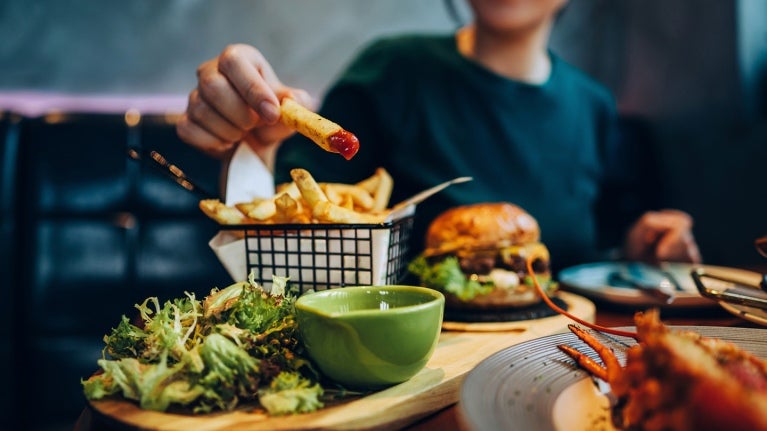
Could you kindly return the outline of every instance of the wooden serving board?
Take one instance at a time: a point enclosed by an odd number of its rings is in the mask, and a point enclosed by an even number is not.
[[[572,320],[560,315],[540,319],[510,323],[501,331],[496,324],[490,329],[483,329],[482,324],[465,326],[458,331],[443,330],[434,354],[424,369],[408,381],[354,400],[306,414],[277,417],[242,410],[201,415],[186,415],[142,410],[135,403],[120,399],[109,399],[89,402],[94,414],[104,420],[121,428],[158,431],[281,430],[381,430],[401,428],[458,401],[460,386],[466,374],[481,361],[496,352],[509,346],[543,336],[565,331]],[[592,323],[595,317],[595,305],[583,297],[561,291],[557,294],[569,305],[569,312]]]

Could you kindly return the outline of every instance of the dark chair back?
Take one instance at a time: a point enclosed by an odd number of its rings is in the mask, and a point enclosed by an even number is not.
[[[186,290],[203,297],[214,287],[224,287],[232,281],[207,245],[217,228],[198,208],[199,198],[155,171],[127,157],[128,149],[145,150],[155,149],[211,190],[215,190],[219,171],[218,163],[184,144],[177,138],[171,116],[150,116],[141,118],[119,115],[90,114],[56,115],[24,119],[19,123],[15,207],[12,212],[18,232],[16,251],[19,257],[15,290],[18,304],[17,329],[15,370],[23,374],[14,388],[22,403],[18,421],[24,429],[50,429],[52,424],[61,424],[69,430],[85,404],[80,382],[96,370],[103,346],[102,337],[119,323],[121,315],[135,316],[135,306],[149,296],[158,296],[161,301],[183,295]]]

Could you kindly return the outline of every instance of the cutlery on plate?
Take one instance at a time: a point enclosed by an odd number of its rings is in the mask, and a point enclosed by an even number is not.
[[[681,286],[674,279],[673,281],[667,272],[641,263],[629,263],[620,269],[613,271],[608,274],[608,282],[611,286],[616,287],[633,288],[666,304],[672,303],[675,298],[675,290],[681,290]]]
[[[662,262],[657,265],[652,267],[661,272],[661,273],[673,287],[675,291],[680,292],[686,292],[686,290],[678,280],[669,267],[669,262]]]
[[[186,190],[196,194],[203,199],[214,199],[216,196],[194,182],[188,178],[184,172],[176,165],[169,162],[158,152],[154,150],[147,152],[148,157],[143,157],[136,149],[128,149],[128,156],[132,159],[143,163],[159,171]]]
[[[749,285],[741,281],[709,272],[702,268],[696,268],[691,271],[691,276],[698,290],[702,296],[724,302],[752,307],[767,310],[767,293],[762,290],[767,281],[765,275],[761,275],[761,280],[759,286]]]

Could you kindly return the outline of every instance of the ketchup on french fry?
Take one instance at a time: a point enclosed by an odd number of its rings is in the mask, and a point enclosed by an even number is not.
[[[346,160],[350,160],[358,152],[360,144],[358,138],[353,134],[343,129],[342,129],[330,136],[329,143],[333,150],[343,156]]]

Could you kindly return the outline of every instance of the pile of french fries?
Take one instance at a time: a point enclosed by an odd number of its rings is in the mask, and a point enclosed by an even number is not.
[[[217,199],[202,200],[199,205],[201,210],[208,216],[220,224],[228,225],[251,224],[297,224],[320,223],[349,224],[375,224],[383,222],[390,213],[388,206],[393,186],[393,180],[385,169],[379,167],[372,176],[354,184],[332,183],[318,183],[306,169],[291,169],[292,182],[278,186],[273,197],[239,203],[229,207]]]

